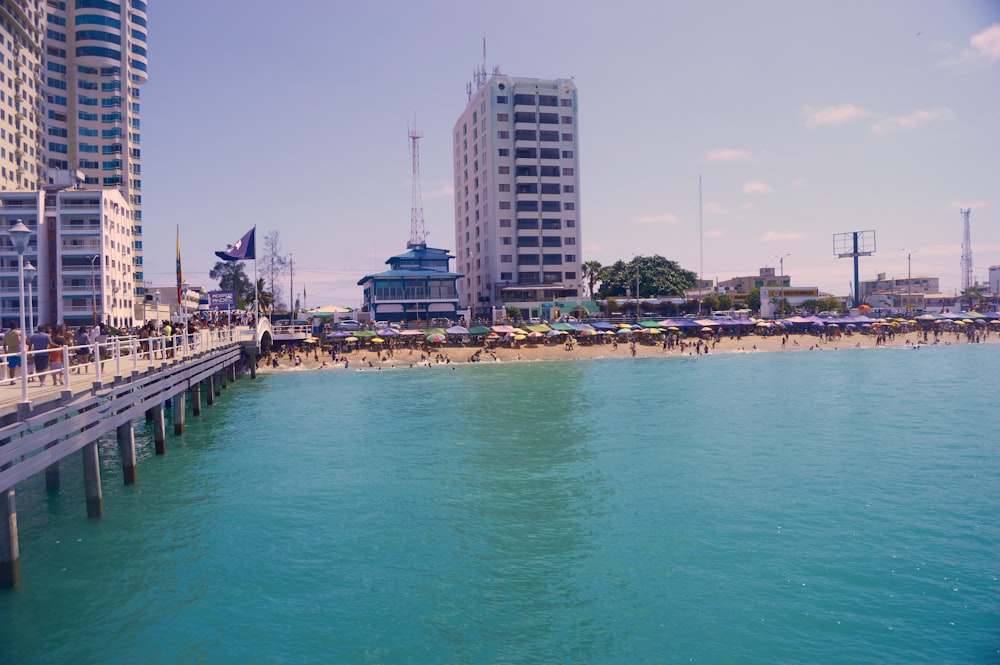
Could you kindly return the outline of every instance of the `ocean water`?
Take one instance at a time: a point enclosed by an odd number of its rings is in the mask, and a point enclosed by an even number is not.
[[[456,365],[375,372],[291,372],[241,379],[168,443],[168,456],[155,458],[146,422],[138,422],[139,483],[124,488],[114,440],[103,445],[105,518],[86,519],[78,457],[64,463],[62,492],[47,496],[40,477],[18,487],[22,586],[0,596],[0,663],[1000,663],[1000,410],[997,393],[1000,346],[977,346],[702,356],[685,358]]]

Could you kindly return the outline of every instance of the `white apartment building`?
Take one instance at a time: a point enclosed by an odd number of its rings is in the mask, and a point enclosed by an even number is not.
[[[42,68],[42,37],[44,33],[44,14],[41,0],[1,0],[0,5],[0,191],[28,191],[40,189],[44,181],[43,153],[44,147],[42,124],[43,81]]]
[[[19,320],[18,257],[9,240],[9,228],[21,220],[32,232],[24,259],[37,268],[35,284],[25,310],[33,312],[35,324],[93,325],[96,321],[118,327],[129,327],[135,323],[135,278],[132,249],[133,222],[129,208],[120,192],[114,189],[80,189],[66,188],[32,192],[0,192],[0,231],[6,241],[0,249],[0,317],[5,328]]]
[[[506,76],[496,72],[488,77],[484,71],[476,75],[476,89],[469,88],[469,103],[454,127],[455,228],[458,281],[459,307],[471,307],[477,316],[489,316],[490,310],[514,306],[526,314],[543,306],[579,297],[581,280],[577,91],[572,79],[547,80]]]
[[[91,188],[116,188],[133,211],[132,256],[136,285],[141,289],[143,282],[142,258],[141,139],[140,86],[147,81],[147,5],[143,0],[46,0],[44,44],[44,77],[45,139],[44,166],[50,174],[62,169],[83,171],[85,185]],[[54,179],[46,177],[45,182],[52,185]]]

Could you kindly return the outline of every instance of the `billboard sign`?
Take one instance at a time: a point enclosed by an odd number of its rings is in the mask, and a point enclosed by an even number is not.
[[[210,291],[208,294],[209,300],[208,309],[214,311],[223,310],[236,309],[236,296],[235,291]]]

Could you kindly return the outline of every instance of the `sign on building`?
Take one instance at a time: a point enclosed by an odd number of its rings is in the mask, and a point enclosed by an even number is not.
[[[209,300],[207,309],[215,311],[222,310],[236,309],[236,296],[235,291],[210,291],[208,294]]]

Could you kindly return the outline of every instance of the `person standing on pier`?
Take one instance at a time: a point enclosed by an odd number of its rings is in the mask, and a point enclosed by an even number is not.
[[[49,348],[52,343],[52,339],[48,332],[50,326],[44,325],[39,327],[35,333],[29,336],[28,341],[30,345],[30,349],[34,350],[33,356],[34,360],[34,371],[38,376],[40,386],[44,386],[49,367]]]
[[[7,353],[8,379],[10,379],[10,384],[13,384],[17,372],[21,364],[21,359],[20,355],[22,338],[18,325],[15,323],[10,330],[4,335],[3,340],[5,347],[5,352]]]

